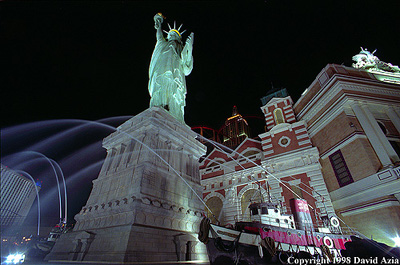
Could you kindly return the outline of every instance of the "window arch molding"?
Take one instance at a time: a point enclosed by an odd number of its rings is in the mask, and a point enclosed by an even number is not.
[[[222,200],[223,203],[225,200],[225,198],[221,193],[213,191],[204,198],[203,201],[206,202],[211,198],[213,197],[217,197]]]
[[[259,186],[257,184],[253,183],[251,184],[249,184],[241,190],[240,191],[238,194],[238,198],[241,199],[246,191],[253,189],[258,190],[259,190]],[[261,193],[264,201],[267,197],[268,199],[268,195],[266,191],[264,190],[266,189],[261,189]]]

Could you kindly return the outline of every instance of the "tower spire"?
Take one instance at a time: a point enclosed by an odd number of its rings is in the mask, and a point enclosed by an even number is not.
[[[232,116],[236,116],[238,113],[236,105],[234,105],[232,111]]]

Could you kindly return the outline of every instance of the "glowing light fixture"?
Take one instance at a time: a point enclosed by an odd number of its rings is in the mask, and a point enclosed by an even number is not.
[[[394,238],[391,239],[395,242],[395,247],[400,247],[400,237],[398,236],[397,236]]]
[[[5,262],[7,263],[5,264],[14,264],[23,263],[25,260],[25,254],[17,253],[16,254],[12,254],[8,255]]]

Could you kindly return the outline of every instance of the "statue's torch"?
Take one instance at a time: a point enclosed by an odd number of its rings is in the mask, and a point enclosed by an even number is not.
[[[162,13],[157,13],[154,17],[155,24],[157,25],[158,24],[159,26],[162,22],[163,24],[163,22],[166,17],[163,16]]]

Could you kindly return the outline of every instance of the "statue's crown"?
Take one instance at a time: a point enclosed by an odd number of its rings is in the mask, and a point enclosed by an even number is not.
[[[168,32],[164,30],[165,33],[168,34],[172,32],[173,32],[177,33],[180,38],[181,36],[186,30],[185,30],[181,32],[179,32],[179,31],[183,25],[183,24],[180,25],[178,29],[176,29],[176,23],[174,20],[174,26],[172,29],[171,27],[168,23],[169,31],[170,32]]]
[[[176,32],[181,38],[181,33],[177,30],[176,29],[172,29],[168,32]]]

